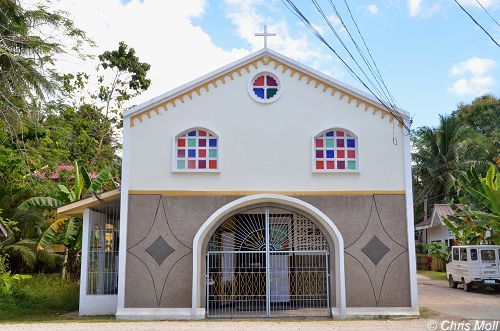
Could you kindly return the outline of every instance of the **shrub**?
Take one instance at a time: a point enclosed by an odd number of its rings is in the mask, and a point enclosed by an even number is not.
[[[445,245],[439,242],[433,242],[425,245],[427,250],[428,255],[446,262],[449,252],[449,248]]]
[[[68,281],[62,280],[59,274],[36,274],[32,276],[23,277],[17,280],[9,279],[7,282],[11,285],[5,286],[0,285],[0,321],[5,320],[19,319],[26,320],[43,320],[50,316],[60,315],[69,312],[78,310],[79,289],[78,284]],[[8,291],[4,290],[9,287]],[[14,276],[8,277],[13,278]]]

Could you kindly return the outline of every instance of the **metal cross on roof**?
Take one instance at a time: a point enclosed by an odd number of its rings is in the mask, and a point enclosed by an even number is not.
[[[268,33],[267,30],[267,25],[264,25],[264,32],[262,33],[255,33],[255,36],[264,37],[264,48],[267,48],[267,37],[270,36],[276,36],[276,33]]]

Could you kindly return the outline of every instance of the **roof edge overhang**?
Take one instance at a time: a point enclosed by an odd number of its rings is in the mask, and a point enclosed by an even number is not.
[[[213,71],[195,80],[189,82],[145,102],[135,106],[125,111],[123,117],[127,118],[159,105],[186,92],[195,86],[201,85],[207,83],[220,76],[237,68],[256,60],[261,57],[266,55],[282,62],[338,89],[351,94],[361,100],[384,110],[387,108],[373,96],[354,87],[344,83],[321,72],[296,61],[282,54],[267,48],[263,48],[227,65]],[[409,113],[401,109],[396,109],[397,113],[409,126]]]
[[[104,202],[106,202],[120,199],[122,189],[118,188],[113,190],[109,191],[96,195],[80,200],[61,206],[57,208],[57,218],[66,217],[81,217],[85,209],[94,207]]]

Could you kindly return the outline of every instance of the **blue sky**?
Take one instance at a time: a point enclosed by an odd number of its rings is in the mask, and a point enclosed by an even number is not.
[[[437,113],[448,113],[456,109],[456,105],[461,102],[468,102],[483,92],[499,92],[500,70],[499,66],[500,50],[489,38],[472,23],[453,1],[428,3],[423,2],[421,11],[411,16],[408,2],[400,1],[351,1],[351,9],[363,35],[390,90],[402,107],[412,114],[416,126],[437,124]],[[203,16],[192,21],[209,34],[216,45],[226,49],[248,47],[248,43],[237,34],[234,24],[227,18],[228,10],[224,3],[212,0]],[[485,75],[493,77],[494,83],[478,90],[458,91],[451,89],[454,83],[460,79],[469,79],[474,76],[470,71],[463,74],[452,74],[453,67],[474,57],[494,60],[496,64]],[[302,34],[306,34],[312,45],[327,54],[331,54],[327,48],[315,40],[305,27],[279,2],[274,2],[271,8],[264,4],[258,7],[265,19],[266,23],[271,24],[275,21],[285,20],[291,28],[291,34],[298,37]],[[328,34],[328,27],[309,1],[295,1],[306,14],[319,27],[346,60],[348,56],[332,33]],[[331,59],[320,61],[306,59],[302,62],[327,72],[338,72],[341,80],[362,89],[360,84],[349,75],[338,62]],[[486,28],[500,41],[500,30],[490,18],[479,8],[468,6],[468,10],[483,23]],[[348,23],[351,33],[355,33],[355,28],[349,18],[342,1],[335,1],[341,15]],[[500,5],[487,7],[491,14],[500,19]],[[327,2],[322,2],[325,12],[333,15],[332,9]],[[278,36],[269,38],[269,45],[273,49],[273,42]],[[356,52],[353,44],[348,44],[351,51]],[[349,41],[347,35],[343,32],[342,37]]]
[[[93,36],[101,47],[108,49],[121,40],[136,48],[138,55],[152,65],[151,74],[154,86],[142,97],[150,98],[193,79],[262,47],[262,39],[252,36],[266,24],[279,35],[269,39],[269,47],[356,87],[363,89],[347,72],[331,52],[317,40],[279,0],[188,0],[178,1],[144,0],[121,1],[117,0],[90,0],[83,5],[71,0],[63,0],[64,8],[73,14],[76,22]],[[500,85],[500,50],[460,9],[452,0],[392,0],[364,1],[349,1],[351,9],[390,90],[400,105],[412,115],[415,126],[437,124],[439,113],[451,113],[460,102],[467,102],[485,93],[492,93],[499,97]],[[346,60],[347,56],[311,3],[305,0],[295,2]],[[500,29],[477,5],[475,0],[460,0],[494,37],[500,41]],[[480,0],[493,16],[500,20],[500,0]],[[334,0],[352,33],[355,28],[348,16],[343,1]],[[338,21],[331,21],[354,53],[354,48]],[[334,14],[327,0],[318,0],[329,16]]]

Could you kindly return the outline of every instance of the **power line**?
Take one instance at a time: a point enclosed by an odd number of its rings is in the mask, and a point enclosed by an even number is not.
[[[372,87],[374,89],[380,94],[384,94],[383,89],[381,92],[375,85],[362,68],[349,50],[345,43],[344,43],[342,39],[322,9],[319,5],[316,0],[311,0],[311,2],[315,5],[316,9],[321,15],[336,37],[340,43],[354,62],[363,75],[365,77]]]
[[[457,5],[461,8],[461,10],[465,12],[475,24],[483,30],[496,45],[500,48],[500,44],[492,37],[490,33],[488,33],[484,27],[479,23],[478,23],[470,13],[456,0],[454,0]]]
[[[294,4],[292,0],[280,0],[290,12],[300,19],[313,34],[326,46],[331,50],[342,63],[345,67],[351,76],[352,76],[357,80],[375,97],[396,120],[406,129],[410,132],[410,129],[402,118],[400,114],[391,107],[387,105],[385,101],[374,92],[340,55],[330,44],[310,21],[305,16],[298,7]]]
[[[476,0],[476,1],[480,6],[487,14],[497,25],[498,26],[500,27],[500,24],[499,23],[489,12],[482,4],[479,0]]]
[[[391,107],[396,108],[395,103],[391,99],[390,94],[382,85],[380,77],[375,74],[373,69],[370,63],[352,35],[332,0],[329,0],[330,4],[337,18],[340,22],[346,31],[350,39],[353,43],[366,66],[374,78],[383,95],[390,103]],[[358,66],[359,68],[359,65],[356,60],[353,59]],[[359,69],[363,72],[363,69]],[[330,20],[328,18],[323,18]],[[330,24],[328,25],[332,28]],[[348,51],[349,55],[351,53]]]
[[[347,1],[345,0],[344,1],[344,3],[349,13],[350,17],[353,22],[360,37],[365,47],[378,75],[379,76],[382,83],[389,94],[394,103],[400,107],[395,99],[392,95],[387,87],[378,67],[364,38],[352,13]],[[332,3],[332,0],[329,1]]]

